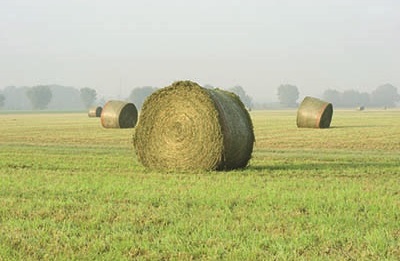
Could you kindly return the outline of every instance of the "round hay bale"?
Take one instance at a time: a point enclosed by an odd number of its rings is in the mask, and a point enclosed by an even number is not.
[[[101,117],[102,109],[103,108],[99,106],[95,107],[97,106],[93,107],[91,107],[88,112],[88,116],[91,117]]]
[[[329,128],[331,121],[333,113],[333,107],[331,103],[326,102],[319,99],[306,96],[300,105],[297,112],[297,127],[308,128]]]
[[[101,115],[101,123],[103,127],[108,128],[134,128],[137,122],[138,114],[137,110],[134,104],[122,101],[114,100],[109,100],[104,106]]]
[[[191,81],[180,81],[155,92],[146,99],[143,105],[138,123],[133,137],[133,141],[138,159],[144,166],[152,169],[183,170],[230,170],[247,166],[253,149],[254,138],[253,127],[250,116],[237,95],[229,92],[217,89],[206,89]]]

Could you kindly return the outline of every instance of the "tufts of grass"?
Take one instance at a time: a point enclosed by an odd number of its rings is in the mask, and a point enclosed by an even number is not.
[[[293,111],[276,112],[252,112],[257,142],[249,168],[227,172],[191,172],[168,173],[146,170],[138,163],[130,141],[131,131],[104,130],[98,127],[98,121],[74,114],[64,114],[61,119],[58,114],[22,115],[2,115],[8,123],[14,118],[20,125],[0,125],[0,260],[91,260],[95,259],[116,260],[190,260],[194,259],[255,260],[396,260],[400,254],[400,196],[398,150],[390,144],[400,142],[395,134],[400,122],[388,119],[397,116],[390,111],[359,114],[349,111],[335,112],[332,128],[325,130],[301,130],[291,127],[294,119]],[[362,134],[372,138],[367,142],[361,142]],[[43,131],[48,137],[37,137]]]

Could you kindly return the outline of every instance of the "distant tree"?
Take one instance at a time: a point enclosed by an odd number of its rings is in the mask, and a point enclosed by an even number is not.
[[[369,94],[364,92],[365,93],[360,93],[359,91],[353,90],[347,90],[343,92],[342,93],[336,90],[328,89],[323,94],[323,99],[331,103],[336,107],[354,107],[367,106],[371,103],[370,102]]]
[[[252,98],[248,95],[246,93],[242,87],[238,85],[233,87],[227,90],[231,92],[232,92],[239,96],[240,99],[245,106],[249,109],[253,108],[252,107]]]
[[[4,97],[6,96],[0,93],[0,108],[2,108],[5,104],[5,100],[6,98]]]
[[[287,84],[283,85],[280,85],[278,88],[278,98],[281,104],[282,104],[289,107],[296,107],[297,105],[297,101],[299,97],[299,92],[297,87],[293,85]]]
[[[80,94],[80,89],[75,87],[65,86],[55,84],[53,85],[49,85],[49,87],[52,93],[52,97],[51,101],[47,107],[50,110],[80,110],[85,109],[85,107],[81,99]]]
[[[333,106],[341,106],[341,93],[339,91],[331,89],[327,89],[329,90],[325,90],[323,94],[323,98],[324,100],[333,104]]]
[[[371,101],[374,106],[380,106],[395,107],[395,103],[399,101],[400,101],[400,96],[397,91],[397,88],[390,84],[385,84],[376,88],[371,94]]]
[[[32,106],[30,101],[27,95],[27,90],[31,87],[24,87],[8,86],[3,89],[2,93],[6,98],[4,106],[5,109],[12,110],[28,110],[32,109]]]
[[[33,109],[40,109],[38,110],[46,109],[52,98],[52,93],[49,87],[47,86],[42,85],[33,87],[27,89],[26,93],[31,103]]]
[[[83,103],[85,107],[85,108],[89,108],[96,100],[97,94],[96,90],[86,87],[80,89],[80,96],[81,100]]]
[[[347,90],[342,93],[341,104],[341,106],[346,107],[350,107],[365,106],[367,101],[365,101],[365,98],[363,98],[361,93],[359,91],[353,90]]]
[[[359,106],[369,106],[370,104],[370,95],[368,93],[364,92],[359,94]]]
[[[139,111],[140,110],[146,98],[152,94],[152,93],[158,89],[158,88],[155,87],[146,86],[142,87],[138,87],[133,89],[130,94],[128,98],[136,107]]]

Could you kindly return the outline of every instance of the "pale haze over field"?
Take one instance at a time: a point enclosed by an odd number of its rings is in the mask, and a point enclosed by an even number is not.
[[[244,1],[228,0],[145,0],[0,0],[0,89],[9,86],[32,86],[40,84],[57,84],[79,88],[89,87],[97,90],[100,95],[111,95],[127,96],[134,87],[149,86],[164,87],[177,80],[191,80],[203,85],[208,84],[226,89],[240,84],[255,101],[276,101],[277,86],[288,83],[297,86],[301,95],[319,95],[326,89],[346,90],[355,89],[364,92],[370,92],[380,85],[388,83],[400,88],[400,0],[275,0],[248,0]]]

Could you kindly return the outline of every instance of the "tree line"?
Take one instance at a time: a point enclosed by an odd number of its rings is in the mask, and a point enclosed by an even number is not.
[[[385,84],[378,87],[370,93],[362,92],[355,90],[348,90],[341,92],[331,89],[326,90],[323,94],[323,98],[330,102],[338,107],[355,107],[353,106],[362,107],[366,106],[377,107],[396,107],[396,103],[400,101],[400,96],[398,93],[397,88],[390,84]]]
[[[82,110],[94,105],[104,105],[105,99],[99,99],[97,91],[93,88],[85,87],[79,89],[57,85],[39,85],[32,87],[6,87],[0,94],[0,108],[4,108],[14,110],[27,110],[31,109],[36,110],[52,109],[57,110]],[[385,84],[377,87],[372,93],[361,92],[354,90],[347,90],[342,92],[332,89],[328,89],[323,92],[321,98],[331,103],[336,107],[363,107],[367,106],[376,107],[395,107],[400,98],[397,88],[390,84]],[[297,86],[289,84],[283,84],[277,87],[277,97],[282,107],[297,107],[300,93]],[[126,100],[133,103],[140,110],[146,98],[160,88],[149,86],[138,87],[133,88]],[[238,95],[243,103],[248,109],[257,108],[253,101],[252,97],[248,95],[242,86],[238,85],[225,89]],[[212,85],[206,84],[204,88],[214,88]]]
[[[47,109],[52,110],[80,110],[88,108],[97,101],[97,94],[96,90],[87,87],[79,89],[57,85],[37,85],[39,86],[27,87],[19,87],[11,86],[7,87],[2,91],[0,93],[0,108],[4,108],[10,110],[43,110]]]
[[[323,92],[321,98],[326,101],[332,103],[336,107],[364,107],[368,106],[373,107],[396,107],[396,103],[400,101],[400,96],[396,87],[390,84],[385,84],[378,87],[370,93],[362,92],[352,89],[341,92],[333,89],[328,89]],[[298,105],[299,91],[296,85],[285,84],[278,87],[278,98],[281,104],[287,107],[297,107]]]
[[[96,90],[92,88],[86,87],[78,89],[72,87],[68,87],[57,85],[37,85],[39,86],[27,87],[17,87],[13,86],[7,87],[0,93],[0,108],[4,108],[10,110],[80,110],[87,109],[92,106],[96,105],[101,106],[105,104],[105,97],[99,98]],[[124,99],[134,104],[140,110],[146,98],[160,88],[149,86],[145,86],[141,87],[137,87],[132,89],[128,97]],[[252,99],[244,90],[241,86],[234,86],[228,90],[235,93],[236,93],[248,108],[252,108]],[[206,85],[205,88],[215,88],[210,85]]]

